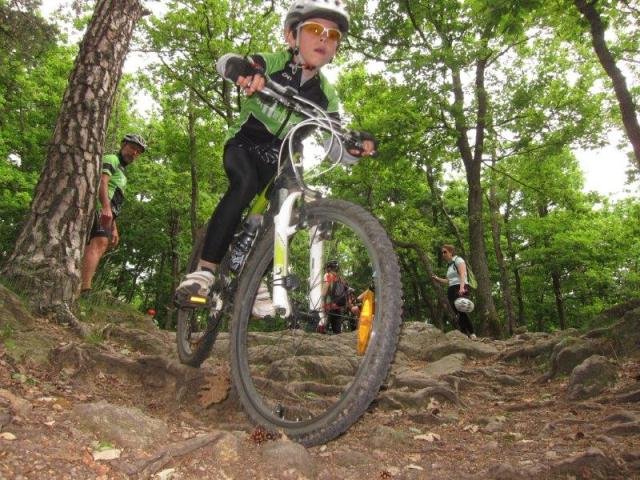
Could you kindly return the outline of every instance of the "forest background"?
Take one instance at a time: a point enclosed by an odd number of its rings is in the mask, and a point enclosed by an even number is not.
[[[439,261],[440,244],[453,243],[470,262],[479,279],[474,320],[482,332],[499,336],[521,325],[537,330],[587,326],[594,313],[638,294],[640,283],[640,204],[636,189],[614,197],[586,191],[576,152],[606,145],[611,132],[622,128],[623,116],[611,82],[594,51],[589,24],[578,9],[579,0],[352,1],[353,29],[336,62],[337,84],[350,125],[374,133],[380,141],[380,155],[349,170],[334,169],[324,180],[334,196],[362,204],[380,218],[394,242],[403,268],[404,320],[427,320],[443,327],[452,314],[442,307],[443,290],[430,279],[433,272],[443,275],[446,266]],[[160,327],[173,328],[171,294],[182,273],[195,236],[228,185],[220,162],[224,135],[238,109],[239,93],[225,86],[214,70],[215,60],[225,52],[250,53],[282,48],[281,15],[289,1],[193,0],[143,3],[158,14],[146,15],[137,25],[129,54],[148,58],[135,72],[125,74],[119,82],[105,137],[104,152],[116,151],[124,133],[140,132],[149,140],[149,150],[129,170],[128,199],[119,222],[123,241],[103,261],[94,285],[145,311],[153,307]],[[73,10],[44,18],[36,0],[0,0],[0,262],[5,268],[28,215],[79,46],[71,31],[81,31],[90,20],[96,2],[75,1]],[[636,1],[592,1],[605,26],[608,47],[625,76],[635,106],[639,92],[638,58],[640,6]],[[639,160],[624,136],[621,147],[629,157],[628,180],[637,181]],[[152,98],[152,108],[143,112],[136,107]]]

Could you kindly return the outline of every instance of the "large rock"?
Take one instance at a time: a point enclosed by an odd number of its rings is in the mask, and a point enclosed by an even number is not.
[[[634,299],[612,308],[602,313],[594,322],[602,321],[606,322],[613,318],[618,318],[622,315],[622,319],[612,325],[602,328],[593,330],[586,334],[584,338],[600,339],[606,342],[609,346],[613,348],[618,356],[630,355],[636,352],[640,349],[640,327],[640,299]]]
[[[113,405],[104,401],[94,403],[79,404],[73,409],[73,413],[78,423],[88,430],[93,432],[98,438],[112,442],[118,447],[139,448],[144,449],[166,440],[170,430],[165,423],[146,415],[138,409],[117,405]]]
[[[311,479],[316,478],[317,467],[313,458],[307,450],[302,445],[286,440],[279,440],[274,442],[267,442],[262,449],[262,456],[263,460],[262,465],[263,472],[272,475],[267,478],[294,479]]]
[[[349,357],[331,356],[307,356],[290,357],[272,362],[267,373],[267,377],[273,380],[290,381],[314,379],[321,382],[332,383],[337,379],[345,377],[351,377],[356,373],[358,366],[358,359],[354,356]]]
[[[432,385],[436,379],[442,375],[452,374],[462,370],[466,357],[464,353],[456,353],[445,357],[432,363],[428,363],[424,368],[417,368],[404,365],[400,366],[393,366],[390,383],[394,388],[407,387],[417,389]]]
[[[558,375],[567,375],[571,373],[575,367],[591,356],[600,353],[601,348],[597,343],[583,338],[569,336],[563,339],[558,343],[554,347],[550,358],[551,368],[545,377],[548,379],[554,378]]]
[[[401,334],[398,350],[404,354],[411,360],[435,361],[452,354],[463,353],[471,358],[483,358],[498,354],[497,349],[492,345],[470,340],[463,334],[456,330],[446,334],[432,326],[416,322],[411,322],[404,325]]]
[[[614,459],[607,455],[601,450],[595,447],[591,447],[585,452],[577,454],[569,458],[558,461],[551,465],[551,473],[548,477],[543,478],[563,478],[606,479],[614,479],[623,478],[623,472]]]
[[[579,400],[593,397],[601,393],[608,386],[615,382],[617,370],[615,366],[605,357],[598,355],[592,355],[574,368],[571,374],[568,386],[568,397],[573,400]]]

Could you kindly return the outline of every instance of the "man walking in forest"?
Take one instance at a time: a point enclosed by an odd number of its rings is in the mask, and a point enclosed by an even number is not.
[[[107,155],[103,158],[101,175],[94,218],[82,264],[81,281],[82,279],[81,295],[86,294],[91,291],[92,281],[101,258],[110,246],[114,247],[118,245],[120,237],[116,222],[116,218],[120,213],[125,198],[124,193],[127,181],[125,173],[125,168],[136,160],[139,155],[146,150],[146,142],[139,134],[126,134],[122,141],[120,151],[116,154]]]

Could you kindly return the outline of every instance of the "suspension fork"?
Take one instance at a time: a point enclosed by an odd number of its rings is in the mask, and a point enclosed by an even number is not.
[[[273,303],[277,313],[283,316],[291,315],[291,306],[288,295],[289,255],[289,239],[298,229],[299,221],[292,222],[293,213],[297,203],[301,200],[303,193],[298,190],[290,191],[284,188],[279,190],[278,195],[280,199],[280,209],[274,217],[274,231],[273,294]],[[309,266],[309,311],[318,311],[322,319],[325,315],[322,306],[323,243],[321,228],[315,225],[310,229]]]
[[[274,239],[273,282],[273,302],[276,313],[285,317],[291,315],[291,307],[286,286],[289,266],[289,250],[288,245],[289,239],[297,229],[297,224],[292,225],[291,218],[296,203],[302,196],[302,191],[290,191],[282,187],[278,192],[278,196],[280,207],[279,211],[274,217],[274,228],[275,232]]]
[[[310,235],[309,282],[309,312],[318,311],[322,324],[326,324],[326,314],[323,307],[323,298],[322,294],[323,280],[323,266],[324,262],[323,255],[323,233],[319,225],[314,225],[310,230]]]

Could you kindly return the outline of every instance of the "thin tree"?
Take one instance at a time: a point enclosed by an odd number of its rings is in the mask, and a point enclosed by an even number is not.
[[[627,85],[625,77],[617,65],[616,61],[605,40],[605,25],[596,7],[597,0],[573,0],[575,5],[589,25],[593,48],[603,68],[611,80],[620,108],[623,124],[633,149],[635,159],[638,169],[640,169],[640,128],[636,112],[636,106]]]
[[[93,213],[105,135],[118,84],[135,25],[142,16],[149,13],[138,0],[97,0],[94,12],[83,39],[65,92],[53,135],[48,147],[46,162],[35,191],[30,213],[16,242],[15,247],[3,270],[3,275],[16,289],[29,293],[36,308],[42,311],[54,311],[59,319],[73,320],[68,307],[77,297],[80,281],[80,269],[89,220]]]

